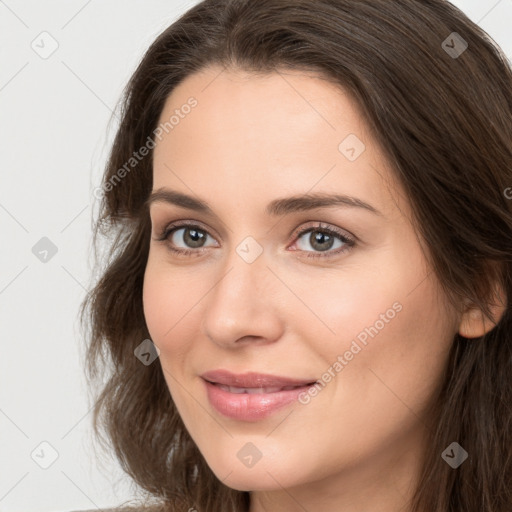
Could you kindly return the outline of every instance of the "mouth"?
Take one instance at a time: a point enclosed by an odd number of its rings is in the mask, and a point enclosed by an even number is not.
[[[242,374],[236,374],[223,369],[204,372],[201,376],[204,380],[215,385],[222,385],[231,388],[233,393],[244,393],[246,389],[248,393],[256,392],[251,390],[266,390],[268,391],[255,391],[260,393],[266,392],[269,393],[301,387],[318,382],[314,378],[300,379],[269,374],[253,372],[249,372]]]
[[[268,394],[275,393],[283,391],[288,391],[301,388],[308,387],[316,383],[316,381],[301,385],[291,386],[258,387],[242,387],[230,386],[221,384],[211,381],[206,380],[211,384],[227,392],[238,394]]]
[[[223,416],[237,421],[254,422],[262,420],[279,410],[298,401],[302,393],[307,393],[309,388],[318,382],[308,379],[303,381],[264,374],[257,374],[253,373],[237,375],[223,371],[218,371],[213,375],[203,374],[202,379],[205,385],[207,399],[214,410]]]

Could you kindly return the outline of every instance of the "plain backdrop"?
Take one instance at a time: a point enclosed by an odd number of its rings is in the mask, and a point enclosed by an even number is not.
[[[0,512],[58,512],[114,506],[139,494],[109,453],[97,458],[92,445],[90,404],[87,396],[77,313],[92,276],[91,225],[97,202],[92,190],[98,186],[116,124],[107,131],[110,117],[123,88],[149,44],[166,27],[195,3],[169,0],[4,0],[0,0],[0,137],[1,143],[0,180],[0,224],[3,241],[0,253],[0,327],[1,345],[0,368]],[[495,39],[507,55],[512,57],[512,0],[455,0],[456,4]]]

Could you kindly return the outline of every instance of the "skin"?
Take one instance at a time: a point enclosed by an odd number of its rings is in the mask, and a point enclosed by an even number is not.
[[[352,99],[339,88],[312,74],[289,71],[255,77],[243,71],[210,67],[187,78],[170,94],[160,118],[163,123],[193,95],[199,104],[157,143],[154,152],[153,191],[166,187],[207,201],[215,216],[159,201],[151,205],[152,238],[144,282],[143,300],[145,317],[152,340],[160,350],[160,361],[171,396],[187,429],[216,476],[230,488],[251,491],[251,512],[308,510],[366,512],[404,512],[418,478],[429,421],[428,407],[440,385],[454,333],[477,337],[491,327],[469,308],[462,316],[449,305],[426,261],[412,224],[409,203]],[[319,379],[347,351],[358,334],[374,324],[397,302],[402,308],[346,365],[308,404],[294,403],[257,422],[238,421],[221,416],[209,403],[200,374],[208,370],[223,368],[238,373],[257,371],[291,377]],[[340,205],[269,217],[263,209],[272,199],[320,192],[346,194],[368,202],[382,214]],[[334,246],[324,251],[311,244],[310,232],[297,237],[293,232],[302,227],[318,228],[319,223],[356,237],[356,244],[343,253],[333,254],[346,245],[335,237]],[[199,224],[205,239],[201,254],[179,228],[164,242],[155,240],[168,224],[179,220]],[[364,142],[366,150],[352,162],[337,147],[351,133]],[[254,238],[264,252],[248,264],[235,250],[248,235]],[[263,455],[253,467],[244,466],[236,453],[250,441]],[[197,254],[178,256],[169,247],[189,248]]]

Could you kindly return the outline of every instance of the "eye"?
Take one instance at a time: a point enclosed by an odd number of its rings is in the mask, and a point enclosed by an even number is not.
[[[307,252],[306,257],[329,257],[338,255],[349,250],[355,245],[355,240],[346,233],[334,227],[329,227],[321,224],[307,228],[303,228],[295,235],[298,240],[296,244],[301,251]],[[308,250],[308,246],[313,248],[313,250]]]
[[[212,238],[204,228],[203,230],[200,226],[193,224],[174,224],[168,225],[158,237],[156,241],[166,242],[168,247],[172,252],[183,255],[190,255],[192,254],[199,255],[203,252],[202,249],[206,247],[205,243],[208,238]],[[184,243],[184,247],[179,245]]]

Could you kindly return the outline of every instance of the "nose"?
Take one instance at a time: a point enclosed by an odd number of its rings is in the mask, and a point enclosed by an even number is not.
[[[283,303],[282,291],[283,285],[268,268],[263,254],[251,263],[247,263],[233,249],[233,253],[215,278],[215,283],[212,290],[205,298],[205,310],[203,315],[202,328],[204,334],[216,344],[224,348],[237,348],[248,343],[268,344],[276,341],[282,336],[284,320],[281,316],[282,308],[277,306]]]

